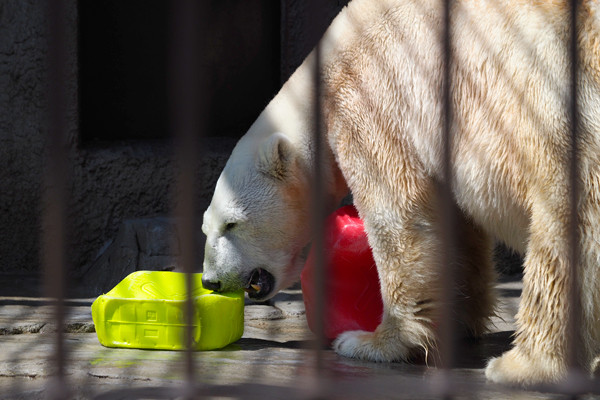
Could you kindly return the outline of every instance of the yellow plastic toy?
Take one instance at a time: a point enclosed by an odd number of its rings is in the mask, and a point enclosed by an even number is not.
[[[185,350],[184,336],[186,327],[184,318],[186,297],[185,282],[185,274],[181,273],[161,271],[137,271],[127,276],[109,292],[98,297],[92,304],[92,315],[98,338],[101,344],[108,347],[116,347],[173,350]],[[210,350],[222,348],[240,339],[243,333],[244,321],[244,292],[218,293],[203,288],[201,282],[201,274],[192,274],[193,284],[192,298],[194,306],[194,313],[192,321],[193,350]]]

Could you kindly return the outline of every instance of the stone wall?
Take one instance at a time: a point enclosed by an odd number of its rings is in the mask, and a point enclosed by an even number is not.
[[[46,131],[45,60],[47,47],[44,3],[36,1],[7,0],[0,2],[0,272],[21,272],[30,273],[38,270],[38,246],[40,218],[40,199],[45,135]],[[73,34],[75,16],[70,8],[69,34]],[[69,110],[70,118],[70,128],[74,128],[74,116],[72,106]],[[68,72],[70,78],[75,78],[75,68]],[[74,55],[71,46],[70,57]]]

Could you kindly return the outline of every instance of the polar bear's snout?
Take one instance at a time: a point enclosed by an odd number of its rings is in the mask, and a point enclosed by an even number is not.
[[[219,291],[221,288],[221,281],[217,278],[208,274],[209,273],[203,273],[202,280],[202,284],[205,289],[207,289],[215,291]]]
[[[244,281],[246,282],[243,288],[248,294],[249,297],[254,300],[259,300],[267,298],[274,291],[276,284],[275,277],[270,272],[263,268],[254,268],[249,275]],[[204,288],[215,291],[221,291],[225,289],[223,284],[217,275],[210,272],[204,272],[202,278],[202,284]]]

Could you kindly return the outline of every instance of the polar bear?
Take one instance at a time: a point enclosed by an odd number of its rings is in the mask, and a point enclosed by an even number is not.
[[[451,186],[458,217],[461,280],[457,281],[461,323],[474,334],[483,333],[494,306],[490,242],[495,237],[525,255],[523,288],[513,349],[488,363],[485,376],[494,381],[526,385],[563,379],[569,366],[568,340],[578,340],[577,364],[590,371],[600,345],[600,70],[600,1],[583,1],[579,8],[577,81],[579,113],[578,227],[577,282],[581,290],[576,303],[569,302],[569,202],[570,116],[569,8],[566,1],[486,0],[458,0],[453,2],[450,70],[452,111]],[[441,306],[439,188],[444,179],[442,157],[443,106],[441,92],[443,79],[442,2],[438,0],[355,0],[339,14],[321,40],[321,79],[324,129],[328,144],[322,167],[326,188],[325,207],[332,210],[350,189],[364,223],[380,276],[384,310],[383,320],[375,332],[345,332],[333,344],[340,355],[375,361],[406,360],[416,352],[436,349],[436,323]],[[313,135],[315,54],[310,54],[235,147],[217,183],[214,196],[204,216],[203,230],[207,237],[204,266],[204,285],[217,290],[246,289],[252,299],[267,299],[299,278],[311,232],[310,217],[311,172],[315,161]],[[578,305],[582,321],[574,331],[569,329],[570,304]]]

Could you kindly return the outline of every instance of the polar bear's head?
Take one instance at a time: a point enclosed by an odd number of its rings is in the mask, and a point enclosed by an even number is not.
[[[309,205],[310,201],[309,170],[297,147],[284,134],[274,133],[264,137],[247,134],[237,145],[217,182],[212,201],[204,216],[202,229],[207,237],[203,270],[203,285],[209,289],[227,291],[245,288],[251,298],[257,300],[267,299],[279,290],[289,286],[297,280],[304,263],[304,250],[310,240],[310,223]]]
[[[222,291],[246,289],[251,299],[262,300],[272,297],[276,292],[289,286],[298,280],[305,261],[305,251],[311,239],[311,187],[314,158],[313,130],[314,126],[314,59],[310,55],[290,78],[237,144],[217,182],[212,201],[204,215],[203,230],[207,237],[203,270],[203,285],[210,289]],[[322,207],[331,212],[349,190],[335,160],[334,154],[324,145],[322,157],[319,163],[324,187]]]

